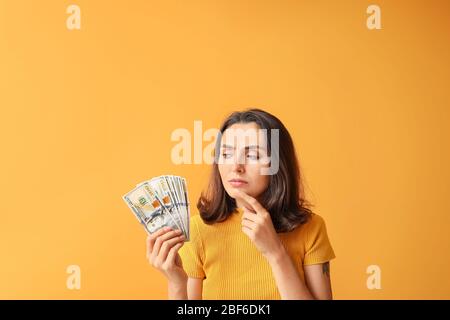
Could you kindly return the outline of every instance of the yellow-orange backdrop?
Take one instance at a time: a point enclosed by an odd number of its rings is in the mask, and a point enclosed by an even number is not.
[[[448,1],[376,1],[381,8],[382,30],[369,30],[366,26],[366,10],[371,1],[106,1],[0,0],[0,144],[2,151],[0,163],[0,254],[0,298],[41,298],[74,299],[87,298],[164,299],[166,295],[165,279],[145,261],[145,234],[120,197],[138,182],[159,174],[175,174],[187,177],[192,210],[209,173],[207,165],[174,165],[171,160],[171,132],[179,127],[193,131],[194,120],[202,120],[204,130],[216,127],[229,112],[249,107],[261,107],[281,118],[293,135],[307,182],[308,194],[317,212],[325,218],[337,258],[332,264],[334,296],[338,299],[450,298],[449,216],[449,152],[450,14]],[[73,3],[81,7],[81,30],[66,29],[67,7]],[[81,290],[66,289],[67,266],[74,264],[81,267]],[[374,264],[381,267],[381,290],[368,290],[366,268]]]

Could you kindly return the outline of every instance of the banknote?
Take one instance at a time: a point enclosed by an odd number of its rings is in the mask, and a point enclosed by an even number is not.
[[[168,226],[172,228],[181,230],[188,242],[190,235],[189,219],[190,215],[186,179],[178,176],[170,175],[162,175],[142,182],[129,192],[123,196],[123,199],[140,223],[144,225],[145,230],[150,234],[155,232],[161,228]]]

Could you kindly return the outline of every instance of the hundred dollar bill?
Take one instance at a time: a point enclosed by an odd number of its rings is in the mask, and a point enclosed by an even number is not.
[[[135,189],[143,190],[152,200],[157,200],[159,206],[157,211],[146,215],[158,217],[158,219],[154,218],[150,223],[147,219],[143,222],[147,229],[156,230],[160,227],[172,223],[171,227],[175,229],[180,229],[184,234],[186,241],[189,241],[190,235],[189,216],[190,218],[186,180],[181,177],[170,175],[162,175],[143,182],[138,184]],[[142,216],[147,216],[134,206],[132,207],[129,205],[137,217],[143,220]]]
[[[185,219],[186,231],[189,238],[190,232],[190,223],[189,219],[190,215],[189,207],[190,209],[189,202],[188,191],[187,187],[187,183],[185,178],[180,178],[181,181],[180,182],[182,187],[181,189],[183,193],[183,212],[184,212],[183,216]]]
[[[182,178],[177,176],[166,176],[167,182],[171,187],[173,191],[174,196],[176,200],[178,210],[183,218],[185,226],[186,232],[189,237],[189,216],[186,207],[188,206],[188,202],[185,196],[184,189],[187,186],[183,182]]]
[[[171,217],[176,224],[178,229],[182,231],[188,241],[188,236],[185,229],[182,217],[176,206],[173,198],[167,185],[165,185],[161,179],[153,179],[148,182],[144,183],[143,185],[147,192],[153,192],[160,201],[163,207],[163,213]]]
[[[181,207],[182,205],[182,199],[180,199],[179,194],[177,190],[178,189],[173,178],[173,176],[162,176],[161,179],[163,179],[164,183],[170,190],[171,197],[175,207],[179,215],[181,216],[184,228],[188,238],[187,226],[186,221],[186,217],[185,217]]]
[[[179,229],[178,225],[171,216],[164,212],[164,208],[159,200],[153,192],[149,192],[147,191],[144,184],[135,188],[127,194],[123,196],[125,202],[135,215],[138,220],[143,224],[147,232],[151,234],[161,228],[168,226],[174,229]]]

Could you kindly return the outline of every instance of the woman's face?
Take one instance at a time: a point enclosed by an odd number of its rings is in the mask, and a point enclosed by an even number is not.
[[[264,172],[263,168],[268,168],[270,165],[266,145],[267,140],[264,132],[259,130],[261,128],[254,122],[248,123],[236,123],[225,130],[222,136],[220,146],[220,154],[218,164],[219,171],[224,188],[230,197],[235,198],[235,192],[239,189],[251,196],[257,198],[265,191],[269,183],[269,176],[262,174]]]

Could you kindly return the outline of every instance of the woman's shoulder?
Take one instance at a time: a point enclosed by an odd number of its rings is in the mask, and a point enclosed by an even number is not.
[[[195,215],[191,215],[190,218],[191,224],[192,222],[196,223],[203,222],[203,220],[201,218],[200,214],[193,214]]]
[[[190,229],[198,229],[200,224],[204,223],[199,214],[194,214],[196,215],[191,215],[189,221],[190,225]]]
[[[196,214],[191,215],[190,220],[191,224],[194,224],[201,228],[216,227],[224,224],[224,222],[229,223],[234,220],[239,219],[240,215],[235,213],[231,214],[223,221],[218,221],[211,223],[206,222],[202,217],[200,213],[196,213]]]
[[[303,226],[302,230],[300,233],[303,237],[306,243],[313,244],[322,242],[322,240],[328,242],[328,233],[325,220],[321,215],[315,213],[311,213],[310,217],[307,222]]]
[[[314,233],[319,231],[324,228],[325,228],[325,222],[324,218],[320,215],[316,213],[310,213],[310,214],[307,220],[297,228],[297,232],[298,231],[304,235],[307,233]]]
[[[225,233],[229,232],[230,226],[233,226],[237,224],[240,226],[240,222],[239,215],[237,214],[230,215],[228,218],[223,221],[210,223],[210,222],[205,221],[202,217],[200,213],[195,213],[190,218],[190,227],[192,230],[192,232],[196,232],[200,233],[204,235],[215,234],[218,232],[225,232]]]
[[[195,214],[190,217],[190,227],[193,232],[205,232],[205,228],[206,230],[208,226],[204,221],[199,213]]]
[[[311,226],[318,226],[324,224],[325,224],[325,222],[324,218],[320,215],[316,213],[311,213],[309,218],[306,224],[308,224]]]

